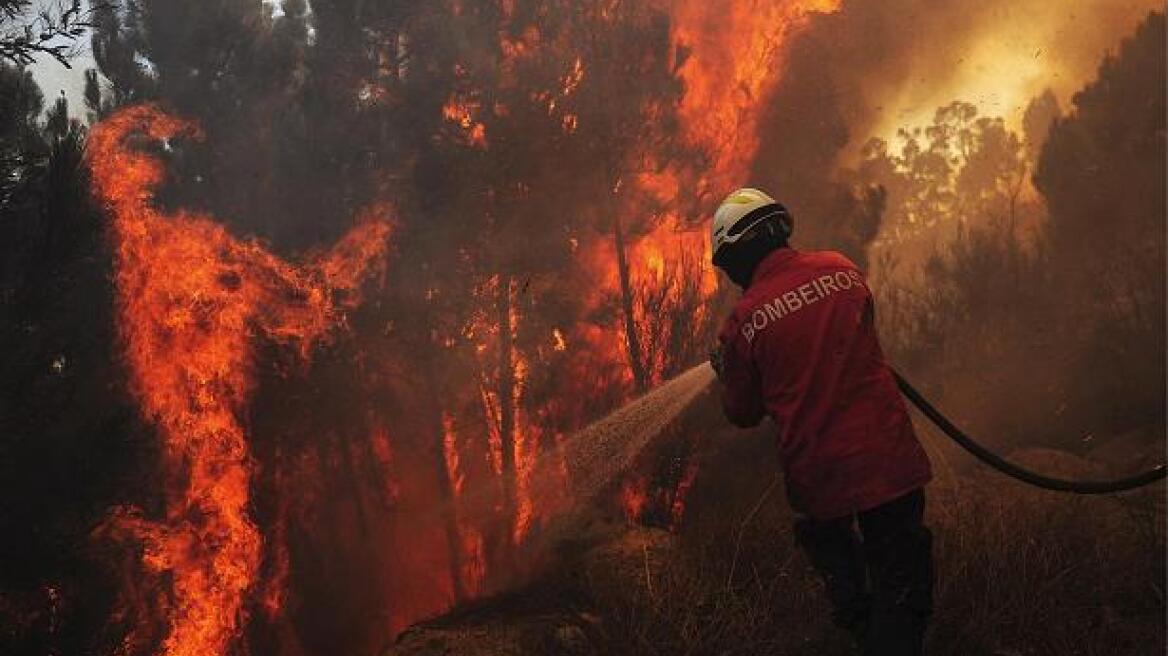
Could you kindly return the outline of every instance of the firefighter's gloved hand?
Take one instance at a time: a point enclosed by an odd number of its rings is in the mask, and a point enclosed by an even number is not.
[[[709,356],[709,363],[719,379],[722,380],[724,375],[724,370],[725,364],[723,348],[719,346],[711,350]]]

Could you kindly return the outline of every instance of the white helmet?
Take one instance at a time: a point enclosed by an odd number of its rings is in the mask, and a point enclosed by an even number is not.
[[[719,252],[723,247],[735,243],[749,233],[751,228],[772,220],[785,240],[793,232],[793,221],[787,209],[764,192],[753,188],[740,188],[727,196],[716,210],[712,224],[711,251],[716,262]]]

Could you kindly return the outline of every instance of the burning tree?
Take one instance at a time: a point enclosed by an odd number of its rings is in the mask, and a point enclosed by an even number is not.
[[[129,534],[144,543],[143,562],[154,573],[172,578],[171,602],[161,605],[167,627],[162,651],[175,655],[221,653],[240,635],[245,618],[244,597],[255,587],[262,554],[260,533],[247,515],[251,471],[248,443],[240,415],[252,389],[252,332],[278,343],[293,344],[305,355],[339,318],[334,294],[347,292],[350,304],[364,269],[382,255],[389,224],[378,216],[356,229],[307,271],[300,271],[273,257],[258,244],[234,240],[212,219],[195,215],[166,216],[153,208],[154,189],[164,177],[158,162],[128,149],[125,141],[137,132],[159,141],[192,132],[192,127],[144,106],[122,111],[106,120],[90,139],[89,152],[96,193],[113,214],[119,309],[132,386],[145,417],[159,429],[168,474],[165,519],[154,521],[131,509],[115,514],[110,531]],[[151,628],[152,614],[143,606],[142,626]],[[130,645],[150,644],[135,632],[128,639]]]
[[[503,6],[452,3],[421,8],[317,6],[287,2],[276,16],[248,4],[201,6],[159,1],[103,11],[94,50],[112,87],[92,105],[103,112],[131,100],[156,97],[197,119],[213,148],[183,148],[171,163],[172,182],[157,195],[162,206],[207,206],[237,234],[259,234],[279,253],[290,255],[337,237],[336,209],[392,194],[407,217],[395,241],[402,256],[392,268],[409,276],[351,316],[355,340],[323,350],[306,371],[272,375],[267,348],[257,369],[258,388],[241,414],[251,418],[250,449],[264,465],[255,475],[256,523],[269,544],[258,576],[291,592],[265,596],[274,633],[300,589],[357,587],[357,568],[328,582],[299,563],[352,557],[362,539],[375,535],[390,545],[386,552],[364,556],[365,571],[383,572],[385,589],[355,604],[390,610],[389,632],[399,630],[407,620],[486,589],[512,575],[515,551],[555,499],[534,499],[525,491],[533,462],[568,432],[668,371],[701,349],[668,349],[644,318],[649,302],[673,324],[669,339],[676,346],[711,288],[684,284],[671,254],[699,243],[663,214],[669,204],[640,190],[637,177],[659,172],[673,157],[665,146],[679,92],[667,16],[658,11],[529,3]],[[326,378],[352,401],[320,403],[314,417],[283,408],[279,397],[296,396]],[[327,533],[308,530],[320,513],[346,518],[352,508],[357,514]],[[348,626],[339,614],[297,638],[311,644],[330,622]],[[658,82],[638,90],[628,73],[654,74]],[[609,45],[636,54],[627,61],[610,56]],[[446,555],[408,565],[409,553]],[[355,628],[352,640],[379,640],[365,628]],[[407,523],[437,507],[439,520]],[[659,238],[645,236],[668,223]]]
[[[666,197],[655,197],[647,187],[668,170],[689,164],[700,165],[700,151],[687,151],[680,139],[678,111],[683,89],[675,70],[667,17],[656,9],[632,3],[594,3],[580,8],[571,27],[579,57],[577,67],[583,79],[576,82],[583,88],[571,105],[577,114],[572,125],[583,125],[584,154],[591,165],[585,174],[595,197],[603,200],[593,221],[599,231],[611,235],[619,293],[618,305],[624,337],[624,345],[635,389],[643,393],[653,381],[653,348],[643,340],[660,332],[639,324],[646,308],[638,306],[636,272],[630,264],[630,244],[659,226],[667,210],[677,207],[676,189]],[[662,303],[652,308],[667,316],[667,306]],[[579,62],[588,61],[586,73]]]

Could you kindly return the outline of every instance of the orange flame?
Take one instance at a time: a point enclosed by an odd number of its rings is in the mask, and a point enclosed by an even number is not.
[[[386,500],[392,503],[400,497],[402,492],[398,476],[393,448],[386,428],[379,426],[372,433],[370,439],[370,449],[382,472],[385,483],[385,494]]]
[[[457,574],[460,578],[465,592],[473,595],[481,592],[486,572],[485,547],[483,535],[477,528],[459,514],[456,503],[455,523],[459,539],[459,559],[462,569]],[[460,462],[458,439],[453,417],[448,413],[443,413],[443,447],[445,463],[455,501],[461,497],[466,477]]]
[[[699,472],[699,462],[695,456],[687,465],[683,475],[673,492],[670,507],[670,526],[674,531],[680,526],[685,514],[687,498]]]
[[[129,146],[134,136],[160,142],[177,137],[201,137],[197,127],[148,104],[119,111],[94,128],[89,140],[88,157],[97,197],[111,213],[120,332],[134,395],[145,418],[156,426],[163,444],[167,486],[165,518],[150,521],[134,508],[115,512],[114,525],[144,544],[143,563],[151,574],[168,576],[170,590],[161,595],[169,629],[161,649],[167,656],[207,656],[226,653],[249,618],[245,599],[255,586],[262,550],[262,537],[247,513],[252,464],[241,418],[254,387],[254,335],[298,348],[302,356],[344,320],[343,309],[356,303],[358,286],[370,265],[382,259],[390,229],[382,207],[373,210],[329,252],[299,268],[278,258],[256,241],[237,239],[210,217],[181,211],[169,216],[153,207],[155,190],[165,177],[161,161]]]
[[[463,130],[465,142],[469,145],[479,149],[486,149],[488,145],[486,130],[486,126],[476,118],[481,108],[480,104],[474,101],[463,99],[453,95],[443,107],[443,115],[445,119],[458,125]]]
[[[762,3],[711,3],[704,0],[679,0],[673,3],[673,42],[691,51],[679,70],[687,89],[680,110],[683,129],[689,140],[707,148],[714,159],[702,186],[716,194],[727,193],[731,187],[743,184],[758,147],[758,124],[764,102],[781,79],[785,41],[793,31],[801,27],[810,13],[837,11],[841,0],[790,0]]]
[[[638,522],[648,504],[648,480],[641,476],[625,481],[622,485],[619,497],[620,505],[628,522]]]
[[[837,10],[840,0],[789,0],[761,5],[738,3],[710,3],[704,0],[669,0],[664,3],[672,18],[672,39],[680,77],[685,86],[678,109],[683,140],[709,155],[705,168],[697,173],[697,184],[685,181],[690,174],[672,166],[647,169],[616,183],[612,193],[625,198],[618,210],[625,226],[649,226],[649,231],[626,237],[626,254],[632,287],[650,290],[665,304],[654,307],[657,315],[687,304],[683,296],[694,291],[668,275],[672,272],[684,277],[701,276],[696,283],[700,301],[690,323],[695,329],[709,319],[704,308],[718,289],[717,277],[708,263],[711,255],[705,234],[679,213],[677,198],[694,198],[700,212],[712,212],[711,203],[733,187],[748,183],[749,168],[759,146],[759,123],[766,101],[781,80],[786,41],[813,13]],[[611,242],[597,241],[582,249],[589,269],[600,273],[592,303],[598,306],[620,290],[619,265]],[[660,340],[661,325],[650,316],[633,317],[641,346]],[[609,334],[585,334],[584,341],[597,349],[619,354],[623,349]],[[649,383],[660,383],[664,363],[660,361],[645,361]],[[676,269],[698,259],[698,271]],[[733,47],[728,46],[728,35],[733,35]]]

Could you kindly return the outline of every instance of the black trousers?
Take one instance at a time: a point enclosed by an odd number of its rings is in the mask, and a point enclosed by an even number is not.
[[[919,489],[875,508],[851,516],[825,521],[806,518],[799,520],[795,527],[796,539],[824,580],[833,609],[833,620],[852,634],[866,656],[917,656],[922,653],[924,633],[932,610],[933,565],[931,532],[922,524],[925,501],[923,491]]]

